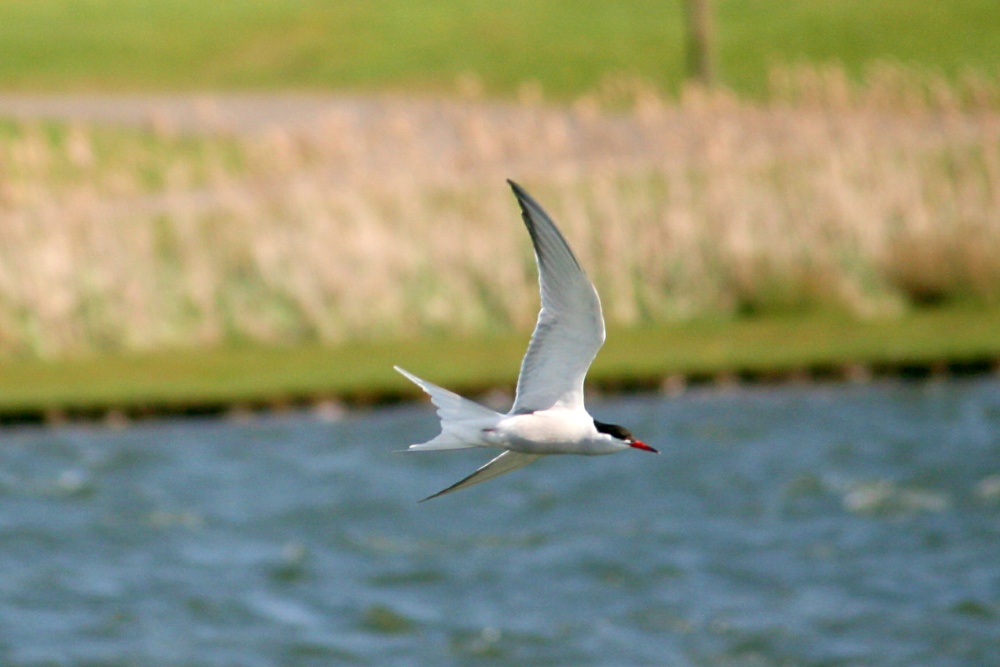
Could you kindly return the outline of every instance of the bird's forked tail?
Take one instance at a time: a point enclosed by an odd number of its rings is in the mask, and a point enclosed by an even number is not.
[[[394,365],[395,370],[417,385],[430,396],[432,403],[436,406],[441,425],[441,434],[426,443],[410,445],[408,451],[449,450],[488,446],[482,439],[483,432],[494,427],[503,417],[501,414],[455,393],[419,378],[399,367]]]

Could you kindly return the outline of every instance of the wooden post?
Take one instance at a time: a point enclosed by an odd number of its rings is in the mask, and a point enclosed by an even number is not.
[[[714,81],[713,52],[712,48],[713,34],[711,0],[684,0],[684,4],[686,23],[686,55],[687,77],[705,86],[711,86]]]

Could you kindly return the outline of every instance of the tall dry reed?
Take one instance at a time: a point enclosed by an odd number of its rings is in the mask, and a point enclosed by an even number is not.
[[[967,75],[956,82],[882,66],[857,84],[836,69],[776,71],[768,101],[748,101],[720,91],[689,90],[673,101],[641,83],[622,78],[568,107],[545,106],[530,87],[519,106],[484,101],[402,99],[346,100],[307,126],[244,132],[217,117],[215,134],[193,138],[159,118],[147,133],[113,133],[77,123],[57,134],[37,124],[24,123],[0,138],[0,354],[45,356],[252,341],[271,343],[531,328],[537,308],[537,285],[529,244],[503,179],[511,176],[529,188],[560,223],[602,294],[606,316],[614,324],[635,324],[763,311],[836,308],[865,317],[891,317],[915,305],[950,300],[1000,300],[1000,83]]]

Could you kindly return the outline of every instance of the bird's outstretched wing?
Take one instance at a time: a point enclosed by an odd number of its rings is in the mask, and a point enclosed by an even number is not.
[[[533,242],[539,274],[541,306],[536,326],[521,366],[512,413],[527,413],[558,406],[583,410],[583,385],[586,374],[605,338],[605,329],[599,296],[555,224],[533,198],[513,181],[508,181],[517,197],[525,224]]]
[[[420,501],[423,502],[472,485],[487,481],[503,474],[524,466],[539,458],[541,455],[522,453],[508,450],[493,459],[468,476],[451,486]]]

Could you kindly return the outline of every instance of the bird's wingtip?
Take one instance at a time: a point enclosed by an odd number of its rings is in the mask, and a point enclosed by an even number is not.
[[[423,503],[430,500],[438,497],[445,494],[450,488],[439,492],[426,497],[422,499],[417,501],[417,504]]]

